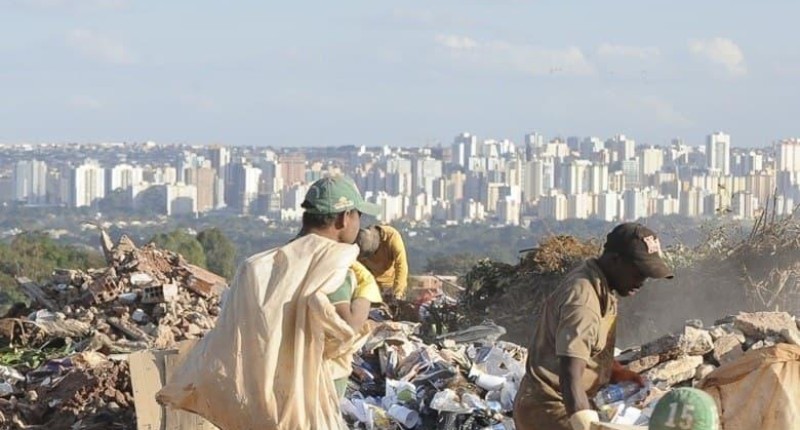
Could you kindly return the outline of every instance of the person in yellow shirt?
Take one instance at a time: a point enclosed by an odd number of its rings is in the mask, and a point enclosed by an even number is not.
[[[405,298],[408,280],[408,267],[405,246],[399,231],[389,225],[374,225],[360,230],[356,242],[361,250],[358,261],[362,263],[374,276],[384,298],[401,299]]]
[[[332,304],[350,304],[361,298],[373,304],[382,302],[380,291],[373,275],[360,263],[356,261],[351,266],[344,284],[337,290],[328,296]],[[353,354],[344,354],[330,361],[336,391],[340,398],[344,396],[352,368]],[[358,332],[358,339],[353,346],[353,353],[363,345],[369,335],[369,326],[362,324]]]

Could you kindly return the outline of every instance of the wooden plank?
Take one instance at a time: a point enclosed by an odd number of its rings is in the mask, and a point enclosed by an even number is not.
[[[217,428],[200,416],[190,412],[172,409],[168,407],[166,408],[165,427],[166,430],[216,430]],[[164,356],[166,381],[170,379],[174,371],[182,362],[185,357],[185,353],[180,355],[177,354]]]
[[[106,320],[108,324],[122,332],[125,336],[133,340],[139,341],[150,342],[153,340],[152,337],[137,327],[117,317],[111,317]]]
[[[54,302],[49,299],[39,286],[30,279],[26,277],[17,277],[16,280],[23,293],[30,298],[33,302],[37,302],[41,304],[46,308],[52,312],[55,312],[60,310],[55,304]]]
[[[164,385],[164,363],[163,358],[164,352],[140,351],[129,355],[128,360],[131,376],[137,424],[137,430],[164,430],[164,407],[157,403],[155,395]]]
[[[605,423],[592,423],[591,430],[647,430],[647,427],[628,425],[617,424]]]

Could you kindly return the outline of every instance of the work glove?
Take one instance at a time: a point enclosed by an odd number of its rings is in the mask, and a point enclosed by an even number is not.
[[[573,430],[591,430],[591,424],[595,422],[600,422],[599,415],[597,411],[590,409],[585,409],[577,412],[572,415],[569,419],[569,423],[572,429]]]

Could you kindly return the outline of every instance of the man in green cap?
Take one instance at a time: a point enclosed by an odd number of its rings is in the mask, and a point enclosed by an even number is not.
[[[720,430],[719,418],[715,401],[708,393],[698,389],[685,387],[676,389],[663,396],[656,405],[650,418],[648,430]]]
[[[350,178],[343,176],[334,176],[320,179],[311,185],[301,206],[305,209],[302,220],[302,227],[298,237],[314,234],[339,242],[349,244],[354,244],[360,229],[360,218],[362,213],[377,217],[380,209],[377,205],[364,201],[354,182]],[[351,265],[343,284],[335,291],[327,295],[335,307],[337,314],[343,319],[358,333],[366,323],[372,303],[381,301],[380,293],[375,282],[359,286],[358,278]],[[352,369],[352,354],[343,354],[330,362],[337,393],[340,397],[344,395],[348,378]]]
[[[592,422],[599,421],[598,413],[590,407],[589,397],[609,382],[633,381],[643,383],[639,375],[624,368],[613,359],[616,335],[617,295],[624,297],[634,295],[648,278],[670,278],[674,275],[661,258],[660,243],[655,233],[642,225],[634,223],[625,223],[617,226],[608,234],[602,255],[597,258],[590,258],[570,272],[545,301],[536,320],[524,376],[515,400],[513,415],[517,430],[590,430]]]
[[[310,186],[302,206],[304,210],[301,234],[289,243],[251,256],[241,264],[231,285],[214,328],[196,344],[156,398],[160,403],[199,414],[221,429],[262,429],[279,430],[312,429],[346,430],[347,426],[342,417],[336,380],[345,381],[351,370],[352,353],[356,350],[370,307],[367,297],[359,297],[351,270],[359,252],[355,242],[362,212],[376,216],[378,207],[365,201],[352,180],[344,176],[333,176],[316,181]]]

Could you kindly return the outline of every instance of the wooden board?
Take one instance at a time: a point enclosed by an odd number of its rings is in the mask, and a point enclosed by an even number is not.
[[[647,430],[647,427],[639,426],[628,425],[605,423],[592,423],[591,430]]]
[[[198,415],[188,412],[165,407],[157,403],[155,399],[156,394],[164,385],[189,350],[188,344],[184,343],[177,349],[153,351],[141,351],[128,355],[137,421],[137,430],[214,430],[217,428]]]

